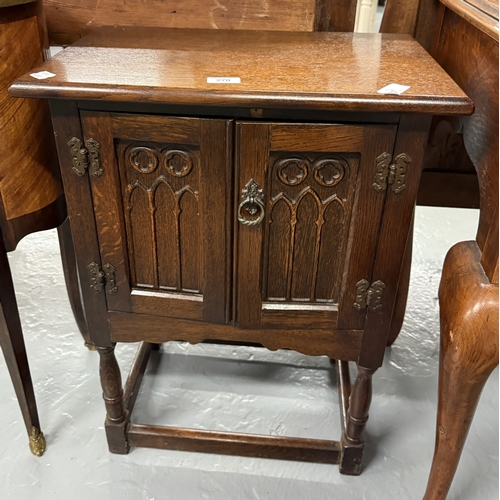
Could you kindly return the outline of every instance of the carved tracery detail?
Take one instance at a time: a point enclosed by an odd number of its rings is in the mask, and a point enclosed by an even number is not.
[[[321,185],[327,187],[332,187],[341,182],[344,177],[346,170],[348,167],[347,162],[343,159],[339,157],[334,157],[332,158],[324,158],[315,162],[314,167],[314,179]]]
[[[199,293],[201,284],[200,253],[199,243],[200,235],[199,196],[199,169],[196,168],[198,160],[196,152],[185,146],[131,142],[123,150],[123,157],[125,164],[125,183],[123,195],[126,216],[127,238],[131,247],[131,269],[134,286],[160,290]]]
[[[158,151],[146,145],[132,145],[127,148],[125,154],[126,162],[132,166],[137,172],[147,174],[152,172],[158,167]]]
[[[170,149],[162,151],[162,157],[168,172],[172,175],[179,177],[185,177],[190,173],[194,165],[194,156],[189,150],[177,148],[178,149]]]
[[[347,221],[350,216],[355,176],[347,159],[339,155],[290,154],[275,159],[269,170],[270,195],[268,199],[266,245],[269,250],[263,276],[264,286],[264,301],[294,301],[314,303],[333,303],[335,299],[334,288],[338,288],[339,270],[334,268],[340,263],[347,239]]]
[[[310,161],[306,158],[300,155],[289,158],[283,158],[277,162],[276,169],[278,177],[283,184],[291,186],[300,184],[304,181],[310,168]]]

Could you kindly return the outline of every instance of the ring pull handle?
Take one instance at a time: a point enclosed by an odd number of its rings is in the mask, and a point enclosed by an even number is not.
[[[262,190],[259,185],[253,178],[249,181],[242,190],[241,201],[238,207],[237,214],[238,221],[244,225],[253,226],[260,224],[264,218],[265,214],[264,199],[264,195]],[[244,216],[242,212],[243,208],[252,216],[258,213],[258,216],[254,219],[249,219]]]

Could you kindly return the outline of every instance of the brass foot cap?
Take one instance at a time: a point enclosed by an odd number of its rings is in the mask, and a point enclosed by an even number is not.
[[[45,438],[43,434],[38,428],[32,427],[31,433],[29,437],[29,446],[30,450],[34,455],[38,457],[42,456],[46,448],[46,442]]]

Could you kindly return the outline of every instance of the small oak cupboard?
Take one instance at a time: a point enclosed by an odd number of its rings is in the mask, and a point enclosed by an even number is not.
[[[102,359],[100,371],[107,414],[106,429],[111,452],[126,453],[132,445],[340,463],[341,473],[359,474],[371,393],[371,377],[382,361],[394,313],[401,305],[398,284],[410,228],[429,126],[432,114],[471,114],[472,103],[417,43],[408,36],[340,33],[298,33],[102,27],[13,84],[11,95],[49,98],[90,336]],[[339,441],[260,436],[133,424],[130,415],[151,348],[163,342],[180,340],[189,342],[220,341],[292,349],[311,355],[326,355],[337,362],[343,430]],[[123,389],[113,349],[116,342],[141,342],[135,364]],[[393,82],[410,87],[398,95],[377,92]],[[359,373],[351,389],[347,364],[356,361]],[[31,76],[42,71],[53,75],[41,79]]]

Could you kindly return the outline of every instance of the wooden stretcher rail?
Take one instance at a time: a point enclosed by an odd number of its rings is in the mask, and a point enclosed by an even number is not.
[[[134,446],[211,453],[247,456],[252,457],[307,461],[311,462],[336,464],[340,463],[341,444],[336,441],[258,435],[224,432],[146,425],[130,424],[128,428],[129,445]]]

